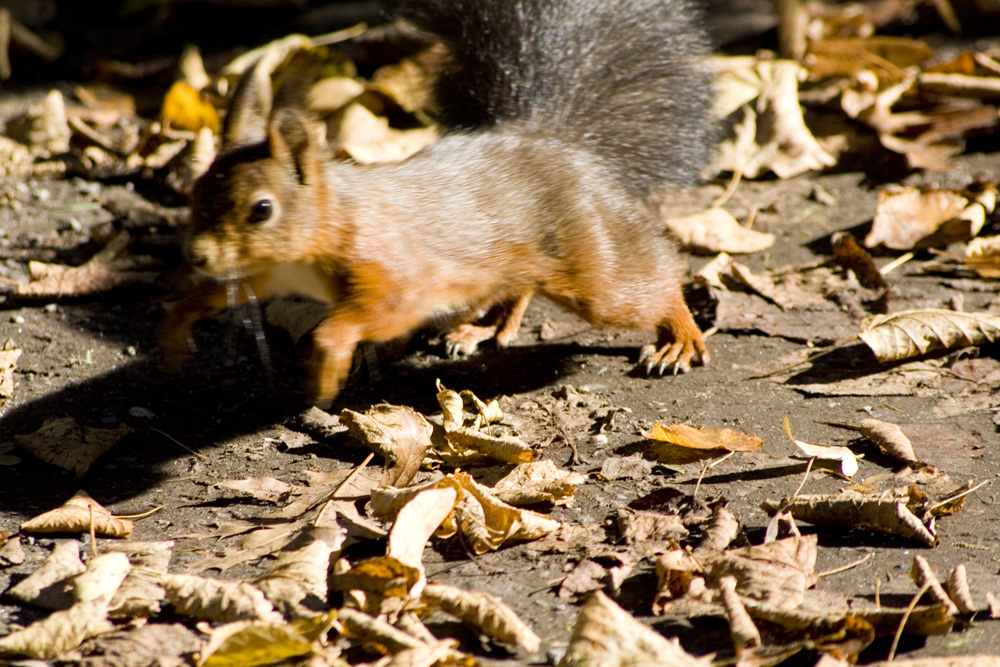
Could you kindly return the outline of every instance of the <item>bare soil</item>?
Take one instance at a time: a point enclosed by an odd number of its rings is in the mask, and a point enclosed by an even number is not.
[[[869,443],[826,422],[853,422],[870,416],[897,423],[933,423],[957,429],[959,445],[935,450],[955,488],[967,480],[992,480],[1000,475],[1000,440],[991,410],[936,419],[932,411],[941,396],[826,396],[805,394],[790,383],[759,376],[785,355],[804,347],[800,338],[721,330],[708,339],[713,361],[684,375],[650,378],[633,370],[638,349],[650,334],[589,327],[553,305],[537,299],[511,349],[485,349],[469,360],[449,360],[425,335],[418,335],[402,349],[380,349],[378,364],[363,364],[333,407],[363,410],[379,402],[408,405],[426,414],[436,413],[435,379],[454,389],[472,389],[481,399],[499,398],[515,429],[545,458],[589,476],[571,506],[539,508],[559,520],[606,530],[610,547],[614,510],[663,487],[692,493],[703,471],[699,464],[664,468],[640,479],[602,480],[595,475],[607,458],[645,451],[639,431],[657,422],[734,429],[762,437],[763,449],[732,457],[703,474],[698,492],[702,498],[725,498],[742,524],[744,543],[761,543],[768,518],[760,502],[793,494],[806,467],[781,427],[786,415],[803,441],[851,446],[864,455],[857,481],[898,469]],[[209,531],[226,519],[257,517],[275,508],[223,492],[215,483],[259,475],[301,482],[305,471],[355,467],[368,453],[343,435],[325,439],[303,432],[294,420],[309,404],[303,392],[302,352],[283,331],[267,329],[270,365],[262,357],[239,313],[199,325],[200,356],[182,375],[163,370],[154,337],[169,272],[177,264],[176,237],[166,232],[157,253],[164,261],[162,283],[73,302],[0,305],[0,341],[10,338],[24,350],[17,367],[15,395],[1,413],[0,444],[36,429],[47,419],[68,415],[94,427],[127,424],[136,430],[98,461],[83,480],[22,454],[19,463],[0,468],[0,528],[15,533],[21,520],[55,507],[81,488],[118,515],[162,509],[137,523],[134,539],[177,539],[172,569],[179,570],[224,543],[183,537]],[[819,589],[874,597],[878,580],[882,602],[905,606],[916,590],[908,575],[914,553],[922,553],[942,574],[964,562],[976,597],[1000,592],[1000,519],[994,486],[971,494],[961,511],[938,521],[939,546],[932,549],[872,532],[800,527],[819,536],[818,571],[830,570],[870,555],[859,566],[820,579]],[[758,208],[755,228],[778,234],[774,249],[745,261],[754,269],[805,263],[828,255],[830,233],[846,229],[861,237],[872,218],[879,185],[900,175],[894,162],[853,171],[742,184],[730,207],[737,217]],[[430,579],[497,594],[532,626],[555,657],[565,646],[578,611],[575,601],[556,597],[556,585],[581,555],[540,553],[523,544],[475,557],[455,538],[432,541],[425,560]],[[128,185],[59,179],[0,184],[0,277],[24,281],[28,250],[50,247],[62,262],[87,258],[93,229],[122,218],[101,204],[107,192]],[[641,565],[626,581],[615,598],[631,613],[696,653],[731,654],[728,630],[722,621],[655,618],[649,612],[656,581],[651,565]],[[997,311],[994,282],[914,273],[905,267],[892,275],[898,291],[894,307],[951,307],[960,300],[968,311]],[[904,637],[899,653],[904,657],[1000,652],[998,622],[982,619],[966,630],[929,638]],[[991,152],[960,155],[950,173],[903,173],[905,183],[963,187],[977,179],[1000,181],[1000,158]],[[609,425],[561,421],[580,414],[565,400],[567,385],[596,402],[622,408]],[[816,370],[810,381],[874,372],[877,363],[862,346],[844,349],[837,367]],[[50,552],[53,538],[27,538],[25,563],[0,569],[0,591],[27,575]],[[531,659],[468,635],[465,646],[495,665],[544,664],[546,653]],[[43,612],[0,598],[0,635],[43,616]],[[708,185],[673,195],[678,212],[696,211],[721,193],[722,185]],[[834,492],[844,485],[838,477],[813,472],[802,492]],[[860,656],[863,663],[885,658],[890,643],[881,639]],[[253,562],[225,572],[226,577],[250,577],[262,564]],[[807,323],[819,333],[832,326],[821,312]],[[967,353],[996,359],[996,346]],[[816,201],[817,187],[832,196],[832,204]],[[708,304],[700,314],[706,329],[713,321]],[[565,414],[537,409],[539,405],[563,406]],[[18,106],[38,91],[5,101]],[[197,459],[177,442],[207,457]],[[359,547],[376,554],[379,544]],[[706,260],[692,257],[694,269]]]

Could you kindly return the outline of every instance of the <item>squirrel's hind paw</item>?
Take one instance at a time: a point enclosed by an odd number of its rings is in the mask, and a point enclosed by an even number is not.
[[[686,341],[669,343],[658,348],[652,344],[645,345],[641,348],[638,362],[643,367],[647,375],[663,375],[670,371],[675,374],[688,372],[691,368],[692,362],[703,365],[709,361],[709,353],[701,340],[688,340]]]

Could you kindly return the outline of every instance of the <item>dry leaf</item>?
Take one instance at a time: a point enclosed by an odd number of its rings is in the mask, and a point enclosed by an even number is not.
[[[83,491],[79,491],[60,507],[37,516],[22,523],[21,530],[26,532],[43,533],[63,532],[74,533],[82,533],[89,532],[92,524],[97,534],[107,537],[127,538],[132,534],[133,525],[131,521],[114,517],[108,510],[99,504]]]
[[[716,58],[711,61],[717,69],[722,71],[743,70],[745,80],[755,77],[761,92],[755,106],[743,105],[743,119],[735,127],[736,138],[722,143],[714,167],[721,171],[731,171],[753,179],[770,170],[780,178],[788,178],[804,172],[833,166],[837,160],[820,145],[805,124],[799,102],[798,81],[801,68],[797,62],[783,60],[756,60],[748,70],[745,58]]]
[[[963,347],[983,345],[994,341],[1000,331],[1000,317],[982,313],[968,313],[938,309],[906,311],[890,315],[875,316],[866,322],[858,335],[872,350],[880,362],[895,362],[941,349],[955,349]]]
[[[663,442],[685,448],[704,450],[720,449],[730,451],[746,452],[758,450],[764,445],[761,438],[730,429],[696,428],[683,424],[664,426],[656,422],[650,432],[642,431],[641,435],[648,439]]]
[[[814,570],[818,549],[816,535],[790,537],[765,544],[729,550],[719,555],[711,561],[710,574],[713,581],[720,581],[724,576],[733,575],[738,583],[737,589],[741,595],[781,609],[794,609],[802,604],[806,590],[815,584],[817,579]]]
[[[662,548],[663,544],[671,541],[678,542],[687,537],[689,532],[680,515],[649,511],[638,511],[625,508],[618,508],[616,519],[618,533],[627,545],[652,549]]]
[[[160,113],[160,118],[166,125],[174,128],[196,132],[205,128],[213,132],[219,131],[220,123],[218,114],[212,104],[195,89],[190,83],[183,81],[177,81],[170,88],[164,98]]]
[[[457,525],[466,537],[473,552],[480,554],[496,549],[509,540],[517,541],[538,539],[554,531],[560,526],[560,522],[528,510],[514,508],[495,497],[488,488],[477,483],[466,473],[459,472],[452,475],[468,493],[463,494],[455,507],[455,517]]]
[[[433,127],[399,130],[392,128],[386,118],[377,116],[362,104],[355,102],[348,105],[336,118],[336,122],[328,129],[327,134],[331,144],[360,164],[369,164],[379,162],[394,162],[402,160],[437,140],[439,134],[437,128]]]
[[[954,241],[965,241],[975,236],[984,224],[986,215],[994,209],[996,197],[996,189],[986,189],[979,197],[979,201],[972,200],[969,193],[946,190],[922,190],[917,188],[893,186],[881,191],[871,230],[865,239],[865,246],[870,247],[881,245],[898,250],[910,250],[931,247],[943,247]]]
[[[492,486],[493,493],[502,501],[517,506],[549,502],[559,505],[569,504],[577,487],[587,480],[583,474],[557,468],[551,460],[546,459],[541,461],[519,464],[507,475]]]
[[[363,414],[344,408],[340,418],[353,437],[361,441],[386,460],[386,469],[382,479],[382,485],[388,486],[405,487],[411,482],[418,471],[425,454],[432,446],[430,438],[433,428],[422,415],[408,407],[379,404]]]
[[[295,620],[313,617],[321,610],[327,608],[328,572],[332,558],[339,553],[344,541],[346,531],[340,528],[319,528],[313,527],[277,554],[277,558],[264,575],[253,582],[276,608],[289,620]]]
[[[875,419],[865,419],[860,424],[857,430],[863,435],[877,445],[885,452],[898,460],[908,464],[917,462],[917,458],[909,439],[898,425]]]
[[[293,623],[246,621],[236,621],[213,629],[207,643],[200,651],[197,667],[253,667],[286,661],[313,651],[317,637],[324,633],[337,613],[331,610],[318,619]]]
[[[871,289],[884,289],[887,285],[885,278],[875,264],[871,255],[861,247],[852,235],[847,232],[836,232],[831,237],[834,261],[855,274],[862,285]]]
[[[24,551],[20,537],[16,537],[8,540],[6,536],[6,530],[0,529],[0,567],[5,567],[22,564],[26,559],[26,555]]]
[[[213,486],[239,491],[255,498],[269,502],[282,502],[287,500],[289,496],[296,487],[292,485],[275,478],[265,477],[248,478],[239,480],[229,480],[217,483]]]
[[[422,599],[431,606],[438,607],[496,640],[501,642],[515,645],[530,653],[536,653],[540,648],[541,640],[518,616],[497,597],[485,592],[471,592],[440,584],[428,584],[422,594]]]
[[[955,603],[961,613],[966,614],[974,614],[977,610],[971,594],[966,572],[966,568],[964,564],[959,564],[953,570],[947,582],[946,586],[949,598]]]
[[[893,498],[870,497],[854,492],[845,492],[840,494],[798,496],[778,502],[766,501],[761,506],[769,513],[774,514],[779,508],[789,511],[795,519],[819,525],[839,526],[845,529],[873,530],[918,541],[931,548],[939,542],[934,533],[932,519],[927,526],[907,506],[906,501]]]
[[[721,208],[714,207],[692,215],[679,218],[666,218],[666,226],[688,251],[703,254],[714,254],[721,252],[737,254],[758,252],[772,247],[776,239],[773,234],[754,231],[742,225],[729,213]]]
[[[76,602],[84,602],[98,600],[108,604],[125,579],[131,569],[131,565],[126,554],[118,552],[111,552],[94,557],[88,562],[86,571],[75,576],[68,582]]]
[[[99,600],[76,603],[65,611],[57,611],[49,616],[30,625],[0,638],[0,654],[15,655],[23,655],[33,658],[48,660],[56,659],[66,652],[77,647],[85,640],[114,630],[114,625],[107,619],[107,602]]]
[[[728,621],[733,644],[738,656],[748,649],[756,648],[761,646],[761,636],[753,621],[740,600],[740,596],[736,593],[737,581],[735,577],[726,574],[719,581],[719,588],[721,595],[721,599]]]
[[[904,659],[897,658],[890,662],[886,661],[881,662],[869,663],[868,667],[1000,667],[1000,655],[969,654],[967,655],[957,655]]]
[[[824,460],[839,461],[842,473],[848,477],[852,477],[859,469],[857,459],[862,455],[857,455],[847,447],[831,446],[809,443],[795,439],[791,433],[790,424],[786,415],[783,419],[783,426],[787,435],[794,445],[804,452],[809,457]]]
[[[703,529],[703,536],[695,550],[695,554],[700,558],[722,551],[738,536],[740,529],[739,520],[726,508],[725,504],[717,504],[712,509],[712,514],[708,522]]]
[[[23,602],[55,610],[68,609],[74,601],[66,585],[69,579],[85,571],[86,567],[80,559],[78,542],[74,540],[62,540],[57,542],[52,552],[40,566],[24,579],[8,589],[5,594]]]
[[[132,567],[127,576],[112,598],[109,607],[109,613],[112,618],[149,618],[161,612],[161,604],[166,596],[166,591],[160,584],[160,578],[167,570],[171,559],[174,541],[151,541],[150,542],[136,541],[108,545],[107,549],[127,554]]]
[[[168,573],[162,576],[161,582],[174,609],[182,615],[219,622],[229,622],[239,620],[257,620],[273,623],[281,623],[283,618],[266,598],[261,590],[252,584],[244,581],[228,581],[204,578],[196,575]]]
[[[927,591],[938,603],[946,608],[946,613],[953,616],[958,614],[958,608],[945,591],[934,570],[923,556],[915,555],[913,565],[911,569],[910,576],[919,587],[927,586]]]
[[[343,626],[348,636],[353,637],[380,648],[381,652],[387,651],[394,653],[426,646],[423,641],[396,627],[382,620],[375,618],[355,609],[344,607],[339,610],[337,619]]]
[[[978,237],[971,240],[967,245],[965,262],[966,266],[974,270],[981,278],[1000,278],[1000,236],[990,236],[988,237]]]
[[[402,563],[393,556],[379,556],[362,560],[346,571],[339,571],[331,577],[331,589],[345,592],[354,591],[362,591],[365,595],[366,609],[378,614],[382,613],[381,604],[385,598],[410,599],[410,593],[418,583],[422,582],[422,571],[414,567]]]
[[[459,496],[457,491],[454,487],[429,488],[418,494],[399,510],[389,534],[386,554],[417,570],[421,574],[417,583],[421,588],[425,581],[422,561],[423,551],[429,539],[454,510]],[[411,595],[419,595],[420,590],[411,591]]]
[[[15,386],[14,379],[14,373],[17,362],[22,353],[22,349],[16,348],[13,340],[9,339],[4,342],[2,349],[0,349],[0,408],[2,408],[13,395]]]
[[[464,426],[459,426],[447,431],[447,440],[458,449],[472,450],[497,461],[518,464],[525,464],[534,461],[535,455],[530,446],[515,437],[507,436],[493,436],[470,427]],[[449,460],[442,453],[442,459]]]
[[[590,596],[581,609],[566,652],[558,667],[650,667],[668,665],[675,667],[708,667],[712,662],[706,658],[696,658],[683,650],[676,639],[668,639],[635,619],[601,592],[597,591]]]
[[[116,429],[102,429],[85,426],[71,417],[48,419],[38,430],[31,434],[14,436],[14,441],[17,446],[41,460],[67,470],[75,471],[77,479],[82,479],[95,461],[134,430],[123,423]]]
[[[706,590],[702,564],[684,549],[674,549],[658,556],[655,561],[655,568],[658,582],[657,589],[652,609],[653,615],[662,615],[668,604],[675,600],[687,597],[700,597]]]

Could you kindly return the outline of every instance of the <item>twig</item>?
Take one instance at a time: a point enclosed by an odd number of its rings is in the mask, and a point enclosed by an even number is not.
[[[193,450],[165,432],[154,427],[150,427],[151,430],[170,440],[191,454],[203,460],[208,460],[209,457]]]
[[[906,609],[894,636],[886,661],[887,663],[893,661],[901,637],[906,624],[912,612],[919,600],[929,588],[929,583],[925,583],[913,598]]]
[[[166,505],[162,505],[153,508],[148,511],[137,514],[127,515],[116,515],[115,514],[116,518],[127,519],[131,520],[144,518],[153,514],[157,512],[166,507]]]
[[[991,480],[984,480],[984,481],[972,487],[929,506],[926,511],[932,511],[937,508],[955,501],[969,494],[990,483]]]
[[[836,574],[843,572],[858,566],[870,559],[873,555],[872,553],[868,553],[863,557],[855,561],[839,567],[817,573],[815,575],[819,578]],[[876,580],[876,586],[878,586],[878,580]]]
[[[734,194],[742,178],[742,170],[733,171],[733,175],[722,194],[715,200],[711,203],[709,208],[718,208],[725,204]]]
[[[727,454],[704,465],[697,481],[695,488],[692,493],[692,499],[696,498],[705,473],[710,469],[723,462],[735,454],[735,451],[729,451]]]

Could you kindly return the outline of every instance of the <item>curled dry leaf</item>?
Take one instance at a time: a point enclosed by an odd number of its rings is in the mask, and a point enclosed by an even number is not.
[[[459,496],[457,490],[451,487],[425,489],[401,508],[397,515],[389,534],[386,554],[417,570],[421,574],[417,583],[421,588],[425,581],[422,560],[424,548],[431,537],[454,510]],[[414,595],[419,594],[419,590],[409,592]]]
[[[938,604],[942,605],[946,607],[948,615],[956,615],[959,611],[956,605],[945,591],[938,578],[934,570],[925,558],[915,554],[910,576],[919,587],[927,586],[928,591]]]
[[[908,612],[906,608],[870,607],[866,606],[852,609],[853,615],[869,623],[875,631],[876,637],[894,636],[905,619],[903,634],[919,636],[941,635],[951,633],[956,618],[949,613],[945,605],[921,605]]]
[[[0,409],[13,396],[14,388],[14,372],[18,360],[22,353],[22,349],[15,347],[13,340],[7,339],[0,351]]]
[[[161,609],[161,604],[166,596],[166,591],[160,584],[160,577],[167,571],[171,558],[174,541],[136,542],[130,541],[120,544],[112,544],[107,547],[109,551],[119,551],[128,555],[132,567],[124,581],[115,593],[109,606],[109,613],[112,618],[146,618],[156,615]]]
[[[783,426],[786,434],[795,446],[802,450],[807,457],[825,460],[839,461],[842,473],[849,478],[858,472],[857,460],[861,455],[856,455],[853,451],[846,447],[821,445],[798,440],[792,435],[789,421],[786,415],[783,419]]]
[[[662,548],[663,543],[671,541],[680,541],[690,533],[679,515],[650,511],[639,511],[626,508],[618,508],[616,519],[618,532],[625,543],[633,547]]]
[[[885,278],[876,265],[872,257],[865,249],[861,247],[852,235],[847,232],[836,232],[831,237],[834,261],[855,274],[862,285],[871,289],[884,289],[887,285]]]
[[[426,127],[402,130],[391,127],[388,119],[376,115],[364,105],[359,102],[352,102],[338,115],[336,124],[332,132],[328,129],[328,135],[333,143],[345,154],[361,165],[379,162],[396,162],[404,159],[438,139],[439,132],[436,127]]]
[[[891,315],[879,315],[866,322],[859,336],[872,350],[880,362],[893,362],[942,349],[955,349],[968,346],[976,346],[994,342],[1000,332],[1000,317],[981,313],[968,313],[938,309],[904,311]]]
[[[316,646],[315,642],[329,627],[336,616],[336,611],[330,611],[313,619],[290,623],[266,623],[258,621],[237,621],[212,629],[207,645],[200,651],[197,667],[253,667],[281,662],[312,652]]]
[[[249,478],[237,480],[228,480],[216,483],[214,486],[227,489],[231,489],[249,495],[254,498],[268,502],[281,502],[286,500],[296,487],[273,477],[263,477]]]
[[[114,630],[114,625],[107,619],[107,603],[99,599],[86,602],[80,602],[65,610],[55,612],[49,616],[30,625],[0,638],[0,654],[13,655],[23,655],[33,658],[48,660],[56,659],[63,653],[79,646],[84,640]]]
[[[736,517],[727,508],[724,504],[718,504],[712,508],[712,515],[703,530],[703,536],[695,549],[695,553],[699,558],[722,551],[736,538],[740,530],[740,524]]]
[[[459,654],[456,650],[459,644],[458,640],[446,639],[421,646],[403,650],[397,653],[388,661],[378,663],[379,667],[432,667],[439,665],[465,664],[459,659],[455,660]]]
[[[487,457],[505,463],[522,464],[534,461],[535,455],[530,446],[513,436],[495,436],[479,431],[472,427],[460,426],[447,431],[447,439],[453,445],[470,450],[474,450]]]
[[[579,473],[558,468],[550,459],[526,463],[518,465],[492,487],[493,493],[501,500],[515,506],[520,506],[549,502],[559,505],[571,502],[576,487],[586,481],[586,477]]]
[[[65,584],[70,578],[84,572],[87,568],[80,559],[79,543],[74,540],[62,540],[57,542],[52,552],[41,565],[27,577],[5,591],[6,595],[27,603],[55,610],[69,608],[74,602]]]
[[[406,650],[425,646],[424,642],[404,631],[382,620],[375,618],[355,609],[344,607],[338,611],[337,618],[348,635],[373,645],[383,647],[393,654]]]
[[[683,650],[676,639],[667,639],[634,618],[601,592],[597,591],[590,596],[581,609],[566,652],[558,667],[653,667],[657,665],[670,665],[674,667],[708,667],[712,662],[706,658],[697,658]]]
[[[275,623],[282,622],[283,618],[266,598],[260,589],[248,582],[220,580],[185,574],[164,574],[161,580],[170,602],[177,612],[183,615],[218,622],[229,622],[239,620],[257,620]]]
[[[877,445],[885,452],[898,460],[908,464],[917,461],[911,442],[898,425],[875,419],[865,419],[860,424],[857,430],[863,435]]]
[[[34,433],[14,436],[14,441],[17,446],[41,460],[64,469],[76,472],[77,479],[82,479],[91,466],[98,458],[111,449],[123,438],[134,431],[129,426],[122,424],[116,429],[102,429],[85,426],[71,417],[49,419]]]
[[[342,410],[341,421],[347,426],[351,436],[359,440],[385,459],[387,467],[382,480],[383,485],[401,487],[407,486],[419,470],[425,454],[432,446],[430,437],[434,427],[420,414],[408,407],[380,404],[363,414],[347,409]]]
[[[972,654],[904,659],[896,659],[889,661],[870,663],[868,667],[1000,667],[1000,655]]]
[[[107,537],[128,538],[134,529],[131,521],[114,517],[109,511],[94,500],[85,491],[79,491],[60,507],[23,522],[20,527],[22,531],[34,533],[82,533],[89,532],[92,524],[97,534]]]
[[[75,601],[82,602],[98,600],[108,604],[132,568],[126,553],[112,552],[97,556],[88,562],[86,571],[75,576],[69,581]]]
[[[518,646],[529,653],[536,653],[540,648],[541,640],[528,625],[523,622],[515,613],[497,597],[485,592],[471,592],[441,584],[428,584],[422,594],[423,601],[432,606],[437,607],[480,630],[480,631],[498,641]]]
[[[761,647],[761,636],[752,619],[743,605],[737,592],[737,579],[729,574],[721,578],[719,582],[722,603],[725,610],[734,647],[738,655],[749,649]]]
[[[779,608],[793,609],[802,604],[806,590],[816,583],[817,577],[814,571],[818,548],[816,535],[790,537],[761,545],[757,545],[726,551],[712,560],[710,568],[711,579],[721,581],[724,576],[734,576],[737,580],[739,593],[745,597],[751,598]]]
[[[368,607],[374,609],[376,613],[380,613],[379,606],[383,598],[399,598],[408,599],[413,588],[422,579],[422,571],[403,563],[391,556],[380,556],[366,559],[359,562],[345,571],[339,571],[331,577],[331,589],[341,591],[363,591],[367,597]]]
[[[950,190],[929,190],[910,187],[890,187],[881,191],[871,230],[865,239],[865,245],[870,248],[881,245],[897,250],[910,250],[931,247],[944,247],[953,242],[966,241],[976,236],[984,224],[987,214],[995,208],[996,189],[988,188],[978,195]]]
[[[840,526],[845,529],[855,529],[872,530],[911,539],[932,547],[939,541],[933,531],[933,518],[926,525],[907,506],[907,502],[893,497],[885,498],[868,496],[852,491],[846,491],[840,494],[798,496],[777,502],[765,501],[761,507],[771,515],[780,509],[789,511],[795,519],[819,525]]]
[[[961,613],[966,614],[972,614],[976,612],[976,607],[972,597],[967,577],[966,568],[964,564],[959,564],[953,570],[946,584],[948,595],[958,608]]]
[[[705,591],[705,583],[701,563],[688,552],[678,548],[657,556],[655,563],[655,569],[658,581],[657,591],[653,605],[653,614],[658,615],[662,614],[665,607],[671,601],[689,596],[698,597]]]
[[[682,423],[664,426],[656,422],[650,431],[642,431],[641,435],[651,442],[651,448],[659,461],[670,463],[684,463],[718,457],[729,452],[738,451],[742,452],[753,451],[762,447],[763,442],[760,438],[729,429],[695,428]]]
[[[477,554],[496,549],[509,540],[518,541],[538,539],[554,531],[560,526],[560,522],[529,510],[514,508],[495,497],[488,488],[477,483],[468,474],[460,472],[453,475],[467,493],[461,496],[455,508],[455,516],[458,527],[468,539],[470,548]]]
[[[300,619],[315,616],[318,609],[326,608],[328,582],[327,577],[331,559],[339,552],[345,537],[345,531],[340,528],[314,528],[304,531],[302,535],[277,554],[277,558],[264,575],[256,579],[254,583],[274,606],[288,619]]]
[[[776,238],[773,234],[756,231],[743,226],[728,212],[721,208],[713,207],[692,215],[679,218],[669,218],[665,221],[667,227],[686,249],[696,253],[713,255],[722,252],[734,254],[759,252],[771,247],[775,242]]]
[[[26,559],[26,555],[23,549],[21,538],[17,537],[7,540],[5,535],[5,531],[0,530],[0,567],[4,567],[22,564]]]
[[[983,278],[995,278],[1000,277],[1000,236],[991,236],[987,237],[978,237],[971,240],[966,247],[965,258],[965,264]]]

